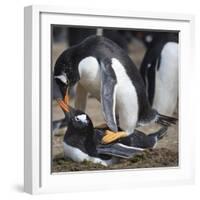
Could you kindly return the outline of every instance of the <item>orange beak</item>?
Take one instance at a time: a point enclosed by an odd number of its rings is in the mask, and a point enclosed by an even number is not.
[[[59,105],[65,112],[69,112],[69,105],[68,107],[69,103],[69,98],[68,93],[68,89],[67,89],[64,99],[64,100],[59,99],[58,101],[57,99],[57,101]]]

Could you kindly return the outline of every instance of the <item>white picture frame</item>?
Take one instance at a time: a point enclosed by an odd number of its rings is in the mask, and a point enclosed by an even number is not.
[[[193,123],[190,119],[191,114],[190,98],[188,94],[193,83],[193,79],[187,79],[188,75],[193,76],[194,70],[193,58],[194,36],[194,17],[190,15],[177,14],[155,13],[128,11],[106,10],[89,10],[74,8],[68,8],[52,6],[30,6],[25,8],[25,48],[25,59],[24,63],[25,67],[25,119],[24,138],[25,156],[24,187],[25,191],[32,194],[61,192],[84,191],[106,189],[111,189],[130,188],[145,186],[168,185],[194,183],[194,135],[195,131],[191,131]],[[51,59],[50,50],[51,46],[50,37],[51,24],[64,24],[68,25],[112,27],[147,29],[172,30],[180,31],[179,68],[179,152],[179,166],[177,167],[138,169],[107,171],[69,172],[55,175],[51,173],[51,103]]]

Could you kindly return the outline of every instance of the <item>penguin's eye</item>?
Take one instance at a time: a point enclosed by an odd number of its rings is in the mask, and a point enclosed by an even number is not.
[[[75,116],[75,121],[84,123],[88,123],[88,122],[87,118],[85,114],[80,114],[82,115]]]
[[[76,115],[75,119],[76,121],[80,121],[80,120]]]
[[[62,73],[64,74],[54,76],[54,78],[58,79],[59,80],[64,84],[67,85],[69,82],[68,77],[67,79],[66,73]]]

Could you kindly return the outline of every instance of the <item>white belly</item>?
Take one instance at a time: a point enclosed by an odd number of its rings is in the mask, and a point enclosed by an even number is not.
[[[76,162],[90,161],[90,162],[102,164],[102,165],[107,166],[111,164],[112,164],[112,160],[107,160],[105,161],[99,158],[89,156],[89,155],[83,152],[79,149],[69,145],[64,142],[63,141],[64,151],[64,157],[65,159],[69,158]]]
[[[153,106],[156,110],[162,114],[168,115],[172,115],[175,109],[177,104],[178,90],[178,44],[173,42],[168,42],[164,47],[161,54],[161,61],[159,70],[156,73],[156,74],[155,94],[154,99]]]
[[[98,62],[97,59],[91,56],[82,60],[79,64],[80,83],[84,88],[87,91],[93,95],[93,96],[99,100],[100,100],[100,90],[101,86],[100,75],[100,67]]]
[[[138,109],[139,111],[138,104],[138,100],[136,90],[126,72],[123,66],[117,59],[113,58],[112,61],[112,67],[115,72],[117,78],[116,97],[116,112],[119,118],[119,124],[121,129],[125,131],[129,134],[133,133],[134,129],[135,129],[138,118]]]
[[[138,114],[138,100],[135,87],[134,87],[125,70],[121,63],[116,59],[112,57],[112,67],[115,73],[117,78],[116,93],[116,114],[118,115],[119,119],[119,124],[120,128],[127,132],[129,134],[133,133],[134,130],[136,126]],[[98,61],[93,57],[87,57],[80,62],[79,66],[80,80],[80,84],[89,92],[96,98],[100,101],[100,90],[101,86],[100,75],[100,67]]]

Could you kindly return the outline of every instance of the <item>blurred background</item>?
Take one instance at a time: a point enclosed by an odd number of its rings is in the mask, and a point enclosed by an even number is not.
[[[112,29],[108,29],[84,27],[70,27],[58,25],[52,25],[52,71],[55,64],[56,60],[63,51],[70,47],[79,43],[87,37],[91,35],[102,35],[112,40],[125,50],[135,64],[138,69],[139,70],[146,51],[149,49],[156,40],[160,39],[160,36],[166,33],[161,31],[132,30]],[[171,154],[167,151],[168,157],[165,158],[166,151],[164,151],[163,157],[166,161],[165,166],[178,166],[178,122],[177,125],[173,126],[169,128],[167,136],[162,140],[161,140],[157,146],[158,149],[165,149],[170,150]],[[64,166],[64,161],[61,162],[63,155],[63,148],[62,143],[66,128],[66,127],[59,129],[55,129],[52,134],[52,172],[63,171],[70,171],[66,165]],[[89,95],[87,103],[86,112],[92,120],[95,126],[104,123],[103,116],[100,107],[100,103],[90,95]],[[60,119],[64,118],[64,114],[58,105],[56,101],[52,100],[52,121],[60,120]],[[146,127],[139,129],[148,134],[158,129],[159,127],[158,125],[154,125]],[[71,90],[71,95],[70,104],[74,107],[74,98],[75,92]],[[152,162],[150,162],[148,167],[156,166],[160,166],[159,163],[155,164],[152,159]],[[172,33],[172,35],[178,39],[178,33]],[[173,114],[177,117],[177,112]],[[142,164],[138,167],[143,167]],[[170,161],[166,162],[168,158]],[[62,164],[64,167],[62,169]]]

